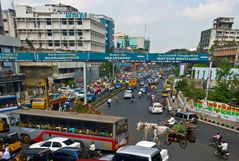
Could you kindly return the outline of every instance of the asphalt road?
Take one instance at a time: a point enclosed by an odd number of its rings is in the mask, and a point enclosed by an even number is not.
[[[215,149],[207,144],[209,140],[212,135],[218,132],[221,132],[226,140],[229,144],[228,148],[230,152],[230,157],[229,155],[228,161],[239,161],[239,134],[235,132],[230,131],[214,126],[200,122],[198,126],[198,130],[196,132],[196,136],[197,138],[196,143],[188,143],[186,149],[181,149],[178,143],[173,143],[170,145],[162,145],[162,148],[168,149],[170,158],[170,161],[218,161],[223,160],[215,156],[214,153]],[[129,122],[130,144],[134,144],[139,141],[143,139],[143,131],[136,131],[136,126],[138,121],[143,121],[160,123],[161,121],[165,121],[167,118],[166,111],[162,114],[151,114],[148,110],[149,102],[146,98],[146,96],[140,99],[135,96],[135,103],[131,104],[129,100],[123,98],[123,91],[119,96],[119,104],[115,104],[114,99],[110,109],[106,104],[102,105],[99,109],[102,113],[110,115],[120,116],[127,117]],[[161,95],[163,81],[161,80],[157,94]],[[153,140],[152,135],[149,135],[148,140]],[[134,93],[137,95],[137,89]]]

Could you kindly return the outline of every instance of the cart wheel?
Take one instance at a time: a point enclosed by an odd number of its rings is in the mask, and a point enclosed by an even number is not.
[[[22,135],[21,137],[21,141],[24,143],[29,144],[31,143],[31,139],[29,135]]]
[[[166,140],[166,144],[169,145],[172,143],[172,140],[170,139],[169,138],[167,142]]]
[[[187,144],[187,140],[184,139],[179,142],[181,148],[184,149],[186,148]]]

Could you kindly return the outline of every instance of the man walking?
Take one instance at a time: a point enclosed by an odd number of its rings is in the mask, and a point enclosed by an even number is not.
[[[110,97],[107,102],[109,109],[111,106],[112,99]]]
[[[115,100],[116,100],[116,104],[120,103],[119,102],[119,98],[118,95],[116,95]]]
[[[172,103],[174,103],[175,99],[175,95],[172,95]]]

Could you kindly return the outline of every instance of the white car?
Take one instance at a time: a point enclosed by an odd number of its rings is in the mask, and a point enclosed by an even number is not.
[[[137,143],[136,142],[136,146],[139,146],[151,148],[155,148],[159,149],[159,148],[155,142],[147,141],[141,141]],[[160,152],[162,159],[162,161],[168,161],[169,159],[168,150],[166,149],[162,149]]]
[[[154,102],[152,106],[149,106],[149,111],[152,113],[163,113],[163,105],[162,104],[158,102]]]
[[[59,89],[58,87],[58,92],[65,93],[72,93],[74,90],[69,87],[60,87]]]
[[[133,96],[132,90],[126,90],[124,94],[124,98],[132,98]]]
[[[75,97],[82,98],[84,98],[84,91],[82,90],[76,90],[72,93],[74,93]]]
[[[81,144],[78,142],[76,142],[68,138],[60,137],[55,137],[46,141],[42,141],[31,145],[29,148],[33,149],[34,148],[47,148],[51,150],[53,152],[61,148],[66,147],[74,147],[81,148]]]

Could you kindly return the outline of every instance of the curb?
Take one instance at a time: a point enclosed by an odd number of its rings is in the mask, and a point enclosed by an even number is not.
[[[97,104],[98,105],[93,106],[93,108],[97,109],[98,108],[104,104],[107,100],[109,97],[113,97],[118,94],[124,90],[125,90],[125,87],[123,88],[110,96],[107,97]]]
[[[213,119],[200,116],[199,115],[199,119],[197,119],[201,122],[216,126],[221,128],[229,130],[235,132],[239,133],[239,126],[235,127],[237,126],[226,124],[228,123],[224,123]],[[169,106],[170,105],[171,106],[172,104],[169,98],[167,98],[167,102]]]

